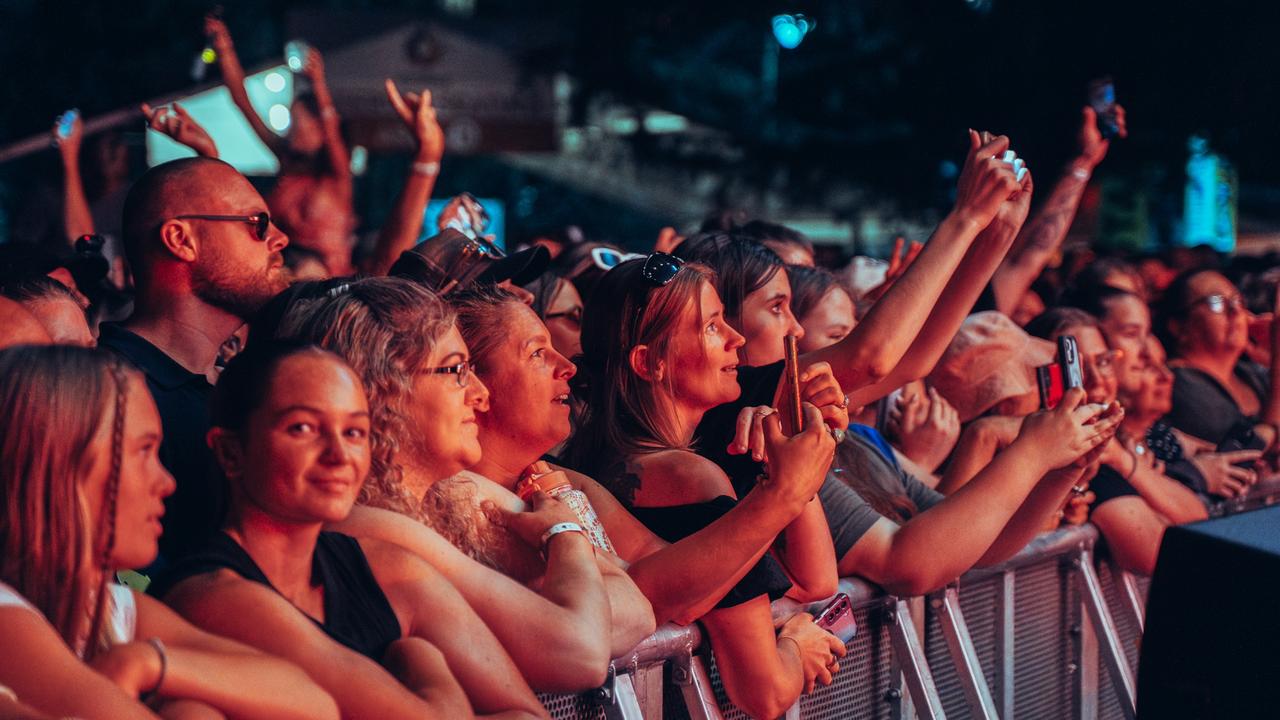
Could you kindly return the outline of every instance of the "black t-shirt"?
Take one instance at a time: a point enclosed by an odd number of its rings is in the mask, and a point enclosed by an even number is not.
[[[1238,428],[1255,423],[1259,420],[1243,413],[1227,389],[1205,372],[1191,367],[1174,367],[1173,405],[1167,419],[1174,428],[1219,446]],[[1250,387],[1263,403],[1268,393],[1267,373],[1260,365],[1241,359],[1233,373]]]
[[[229,504],[229,489],[205,440],[210,425],[209,402],[213,387],[203,375],[191,372],[146,340],[114,323],[103,323],[100,330],[99,346],[111,350],[143,373],[160,415],[164,436],[159,452],[161,462],[176,480],[176,491],[165,500],[166,511],[162,521],[164,531],[160,541],[161,558],[156,567],[179,559],[220,528]]]
[[[311,618],[312,622],[336,642],[380,663],[388,646],[402,636],[399,620],[375,578],[360,545],[354,538],[335,532],[321,532],[312,560],[312,584],[324,588],[324,623]],[[220,531],[206,540],[203,546],[165,571],[151,586],[149,593],[161,598],[179,583],[191,577],[223,569],[231,570],[245,579],[275,589],[251,556],[233,539]]]
[[[754,487],[756,480],[764,470],[763,464],[753,460],[749,454],[729,455],[728,446],[735,436],[737,416],[743,408],[753,406],[772,406],[778,386],[785,370],[785,363],[780,361],[769,365],[757,367],[742,366],[738,368],[738,382],[743,391],[737,400],[716,407],[706,413],[695,431],[695,447],[698,453],[716,463],[728,476],[738,496],[742,497]]]
[[[1095,495],[1095,499],[1089,508],[1091,513],[1107,501],[1121,497],[1141,495],[1119,472],[1107,465],[1102,465],[1094,478],[1090,481],[1089,488]]]
[[[645,526],[667,542],[674,543],[706,527],[733,509],[737,503],[732,497],[722,495],[706,502],[664,507],[632,507],[631,511]],[[739,605],[761,595],[767,595],[771,601],[781,598],[792,584],[780,565],[772,556],[766,553],[717,604],[716,608],[726,608]]]

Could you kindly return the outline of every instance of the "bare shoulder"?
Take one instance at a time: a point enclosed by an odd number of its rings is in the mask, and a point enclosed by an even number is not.
[[[394,583],[420,580],[438,577],[438,573],[426,560],[397,543],[370,537],[360,537],[357,541],[368,563],[380,585],[385,586]]]
[[[720,467],[710,460],[688,450],[666,450],[633,457],[627,464],[628,470],[634,468],[640,482],[640,488],[635,495],[639,506],[663,506],[707,501],[721,495],[736,496],[728,477]]]

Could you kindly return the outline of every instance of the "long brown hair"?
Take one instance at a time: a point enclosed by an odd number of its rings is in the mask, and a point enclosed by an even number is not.
[[[344,359],[362,380],[368,397],[371,416],[371,470],[360,494],[359,502],[418,517],[420,504],[403,486],[403,471],[395,456],[409,436],[408,419],[415,374],[423,367],[438,341],[454,322],[453,311],[432,293],[411,280],[388,277],[367,278],[336,286],[320,297],[301,300],[285,311],[275,337],[314,343]]]
[[[584,415],[566,449],[566,460],[572,467],[605,481],[605,468],[631,455],[672,448],[688,448],[672,422],[670,408],[664,407],[661,395],[632,369],[630,362],[631,349],[641,344],[648,347],[649,372],[655,372],[660,361],[669,363],[678,323],[687,312],[700,313],[699,297],[704,284],[713,281],[714,275],[705,265],[686,263],[668,284],[656,288],[641,276],[644,260],[630,260],[615,267],[601,280],[584,312],[582,334],[583,351],[575,391],[586,404]],[[670,373],[662,383],[671,391]]]
[[[74,650],[87,637],[83,651],[87,660],[103,648],[103,629],[111,557],[115,542],[116,501],[118,496],[127,392],[127,373],[119,360],[103,351],[67,346],[19,346],[0,352],[0,492],[4,499],[5,522],[0,532],[0,577],[40,610]],[[95,461],[93,440],[106,422],[111,422],[110,469],[98,528],[91,527],[90,499],[85,496],[83,484]],[[88,583],[91,568],[99,571],[96,587]],[[87,634],[82,633],[84,617],[90,618]]]

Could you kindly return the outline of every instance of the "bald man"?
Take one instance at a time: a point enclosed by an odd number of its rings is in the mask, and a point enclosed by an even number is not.
[[[178,483],[176,492],[167,500],[161,548],[162,562],[175,560],[219,528],[228,503],[228,489],[204,440],[209,427],[208,401],[216,375],[215,363],[220,347],[260,306],[288,285],[281,254],[289,239],[270,221],[265,201],[246,178],[225,162],[207,158],[187,158],[159,165],[146,172],[131,188],[124,206],[123,245],[133,273],[136,291],[133,315],[122,324],[103,323],[98,344],[123,356],[143,372],[159,409],[165,434],[159,457]]]
[[[43,345],[52,344],[53,340],[40,322],[18,302],[0,296],[0,350],[17,345]]]

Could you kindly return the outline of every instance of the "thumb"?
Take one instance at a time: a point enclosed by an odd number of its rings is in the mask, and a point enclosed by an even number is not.
[[[968,131],[969,135],[969,139],[970,151],[971,153],[977,150],[982,144],[980,136],[974,129],[970,128]]]
[[[1057,408],[1061,412],[1069,414],[1082,404],[1086,397],[1086,392],[1081,388],[1070,388],[1064,394]]]
[[[491,500],[483,500],[480,505],[480,509],[482,513],[491,524],[502,527],[506,527],[506,519],[505,510],[496,503]]]
[[[767,447],[771,448],[784,444],[788,437],[783,433],[781,423],[780,413],[774,412],[765,417],[762,421],[762,426]]]
[[[802,405],[802,414],[804,418],[804,433],[825,433],[825,429],[821,411],[811,403],[805,402]]]
[[[1097,117],[1096,111],[1091,106],[1087,105],[1082,108],[1082,123],[1086,125],[1096,123]]]

